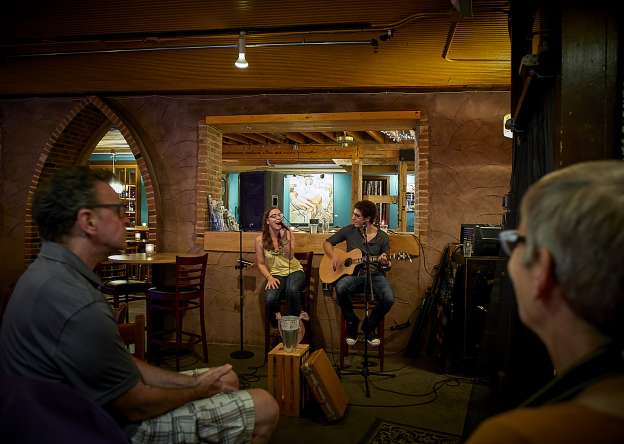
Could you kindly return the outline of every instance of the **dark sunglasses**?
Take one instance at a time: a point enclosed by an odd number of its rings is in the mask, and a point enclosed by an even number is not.
[[[89,208],[95,209],[96,208],[109,208],[115,210],[116,210],[117,214],[120,218],[124,217],[126,213],[125,208],[125,204],[121,203],[117,204],[97,204],[89,206]]]
[[[522,235],[521,236],[517,230],[504,230],[499,233],[499,238],[501,246],[504,252],[508,256],[510,257],[517,245],[521,243],[526,242],[526,237]]]

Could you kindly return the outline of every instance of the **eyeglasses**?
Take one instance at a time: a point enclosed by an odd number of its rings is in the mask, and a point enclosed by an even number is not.
[[[514,250],[520,243],[526,242],[526,237],[522,235],[521,236],[517,230],[505,230],[500,232],[498,236],[503,250],[506,255],[510,257]]]
[[[352,217],[357,218],[362,218],[364,217],[360,214],[353,212],[352,215]]]
[[[117,204],[97,204],[89,206],[89,208],[108,208],[116,210],[117,214],[120,218],[124,217],[126,213],[125,208],[125,204],[121,203]]]

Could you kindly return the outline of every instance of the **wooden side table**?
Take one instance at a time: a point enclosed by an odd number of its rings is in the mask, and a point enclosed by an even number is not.
[[[283,343],[279,343],[273,350],[268,353],[268,391],[272,394],[279,404],[281,414],[287,416],[299,416],[306,397],[301,370],[302,365],[309,358],[309,344],[299,344],[293,352],[289,353],[284,350]]]

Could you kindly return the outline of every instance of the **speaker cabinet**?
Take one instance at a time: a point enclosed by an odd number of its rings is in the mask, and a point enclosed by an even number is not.
[[[261,231],[263,227],[263,223],[262,219],[264,211],[272,206],[277,200],[278,208],[283,201],[283,188],[284,175],[280,173],[262,172],[248,172],[239,174],[239,192],[240,224],[242,231]]]

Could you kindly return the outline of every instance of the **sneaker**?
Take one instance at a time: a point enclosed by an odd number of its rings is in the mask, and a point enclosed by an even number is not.
[[[377,331],[376,329],[372,329],[371,331],[365,332],[365,335],[367,342],[370,346],[377,347],[379,346],[381,341],[380,340],[378,336]]]
[[[368,344],[373,347],[377,347],[379,346],[381,342],[379,338],[376,334],[371,334],[367,339]]]
[[[347,325],[347,334],[346,341],[347,345],[352,346],[356,344],[358,340],[358,331],[359,321],[355,321],[353,322],[348,322]]]

